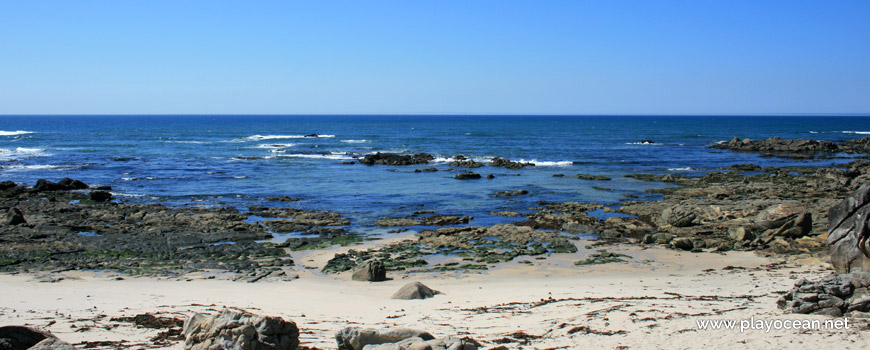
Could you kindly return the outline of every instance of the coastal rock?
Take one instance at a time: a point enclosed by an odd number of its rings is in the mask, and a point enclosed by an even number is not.
[[[796,153],[813,154],[821,152],[854,152],[855,150],[850,146],[841,147],[837,144],[829,141],[821,141],[801,139],[783,139],[776,137],[753,141],[749,139],[740,139],[736,137],[727,142],[717,144],[710,146],[711,148],[745,152],[760,152],[776,154],[789,153]]]
[[[75,350],[73,346],[58,339],[48,331],[28,326],[4,326],[0,328],[0,349],[5,350],[33,349],[40,350]]]
[[[57,183],[48,180],[42,179],[38,179],[36,185],[34,185],[33,190],[35,192],[39,192],[56,191],[65,190],[66,188]]]
[[[16,225],[23,224],[27,223],[22,212],[17,208],[13,207],[8,210],[2,222],[3,225]]]
[[[376,260],[366,262],[360,266],[357,270],[353,272],[352,276],[352,280],[359,281],[371,281],[375,282],[380,281],[386,281],[386,270],[383,262]]]
[[[481,175],[476,173],[470,172],[468,173],[460,173],[455,175],[454,178],[457,179],[461,180],[472,179],[480,179]]]
[[[450,166],[460,167],[467,168],[478,168],[484,166],[484,163],[473,161],[475,160],[456,160],[449,163]]]
[[[427,164],[435,157],[426,153],[421,153],[413,155],[401,155],[390,153],[379,153],[367,155],[359,162],[366,165],[380,164],[385,165],[404,165]]]
[[[392,295],[391,299],[400,299],[404,300],[419,299],[424,299],[434,297],[435,294],[440,294],[440,292],[432,289],[425,285],[419,282],[413,282],[405,285],[399,289],[396,293]]]
[[[385,329],[381,330],[371,329],[365,329],[357,327],[349,327],[343,329],[336,334],[335,337],[339,350],[362,350],[365,348],[370,349],[369,345],[375,345],[399,342],[411,338],[417,338],[425,341],[435,339],[429,332],[403,328]]]
[[[795,313],[806,314],[817,314],[837,317],[854,312],[870,312],[870,294],[867,289],[870,285],[870,272],[861,271],[847,274],[834,274],[826,276],[816,281],[811,281],[803,279],[795,283],[795,287],[780,298],[777,302],[779,308]]]
[[[67,190],[77,190],[86,189],[90,187],[80,180],[76,180],[68,178],[62,178],[58,183],[58,185],[63,186]]]
[[[111,193],[106,191],[97,190],[95,191],[90,192],[89,197],[92,200],[98,202],[104,202],[109,200],[113,197]]]
[[[841,202],[830,209],[828,216],[829,222],[828,244],[831,255],[831,262],[836,272],[843,273],[862,271],[870,271],[870,246],[867,241],[870,237],[870,225],[868,225],[868,215],[870,215],[870,206],[866,205],[870,202],[870,185],[864,185]]]
[[[687,251],[692,251],[695,247],[693,242],[690,238],[686,237],[678,237],[680,238],[675,238],[671,243],[671,245],[675,248]]]
[[[293,350],[297,348],[299,343],[299,331],[295,323],[291,321],[287,321],[280,317],[262,316],[239,310],[224,309],[220,314],[212,316],[201,314],[195,314],[185,321],[182,333],[185,337],[184,350],[220,350],[224,349],[257,350],[273,349],[278,350]]]
[[[425,340],[418,337],[413,337],[394,343],[389,343],[377,345],[366,345],[363,350],[476,350],[482,345],[473,339],[469,338],[452,338]]]
[[[685,227],[693,225],[693,221],[697,218],[697,214],[690,209],[683,206],[675,206],[673,207],[669,207],[662,211],[661,216],[662,221],[667,225],[670,225],[676,227]]]
[[[502,191],[498,192],[493,195],[495,197],[511,197],[523,195],[528,195],[530,191],[524,190],[517,190],[513,191]]]
[[[375,225],[387,227],[402,226],[413,226],[422,224],[420,221],[412,219],[406,218],[381,218],[375,221]]]
[[[510,169],[521,169],[527,166],[534,166],[534,163],[523,163],[510,161],[510,160],[498,157],[492,159],[490,166],[502,167]]]

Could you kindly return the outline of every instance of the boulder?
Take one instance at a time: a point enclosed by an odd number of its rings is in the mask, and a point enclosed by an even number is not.
[[[527,166],[534,166],[534,163],[523,163],[511,161],[500,157],[494,157],[489,165],[499,167],[504,167],[510,169],[519,169],[523,168]]]
[[[828,275],[816,281],[811,281],[804,279],[795,283],[795,287],[780,298],[777,303],[780,308],[794,313],[809,314],[817,314],[838,317],[845,314],[857,312],[861,313],[870,311],[870,294],[867,289],[870,285],[870,272],[862,271],[853,273]]]
[[[17,208],[13,207],[8,210],[5,216],[2,221],[2,224],[9,225],[17,225],[27,223],[24,217],[22,212]]]
[[[112,198],[112,194],[110,192],[99,190],[94,191],[90,192],[89,197],[92,200],[98,202],[104,202],[109,200]]]
[[[49,332],[44,330],[27,326],[5,326],[0,328],[0,349],[5,350],[33,349],[38,350],[75,350],[73,346],[58,339]]]
[[[182,333],[185,337],[184,350],[218,350],[227,349],[250,350],[293,350],[297,349],[299,342],[299,331],[295,323],[279,317],[257,315],[240,310],[224,309],[221,313],[211,316],[200,314],[195,314],[185,321]]]
[[[36,185],[33,187],[33,191],[37,192],[56,191],[65,190],[65,187],[57,183],[43,179],[38,179]]]
[[[794,239],[806,236],[812,230],[812,216],[805,208],[799,205],[790,203],[776,205],[765,210],[758,214],[755,219],[755,223],[750,230],[758,233],[759,238],[763,243],[767,244],[779,237]]]
[[[687,227],[692,225],[694,220],[697,218],[697,214],[691,210],[682,206],[676,206],[667,208],[662,211],[661,218],[664,223],[675,227]]]
[[[386,270],[383,262],[377,260],[366,262],[360,266],[357,270],[353,272],[352,280],[361,281],[382,281],[386,280]]]
[[[371,329],[364,329],[357,327],[348,327],[338,332],[335,337],[339,350],[361,350],[368,345],[375,345],[399,342],[411,338],[418,338],[424,341],[435,339],[432,335],[424,331],[403,328],[385,329],[381,330]]]
[[[393,293],[392,299],[412,300],[413,299],[422,299],[434,297],[435,294],[440,294],[440,292],[435,290],[430,289],[429,287],[419,282],[414,282],[406,284],[402,287],[394,294]]]
[[[89,186],[83,182],[79,180],[76,180],[68,178],[62,178],[58,183],[58,185],[62,186],[66,189],[71,190],[78,190],[85,189],[89,188]]]
[[[690,251],[694,249],[694,244],[690,238],[686,237],[679,237],[674,239],[671,243],[673,247],[679,249],[687,251]]]

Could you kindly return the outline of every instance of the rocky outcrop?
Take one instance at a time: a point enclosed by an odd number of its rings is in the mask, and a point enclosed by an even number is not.
[[[394,299],[410,300],[415,299],[424,299],[433,297],[437,294],[440,294],[440,292],[432,289],[425,285],[419,282],[413,282],[405,285],[398,290],[391,298]]]
[[[864,185],[850,195],[844,200],[830,209],[828,216],[829,220],[829,230],[828,243],[832,264],[836,272],[841,273],[860,271],[870,271],[870,264],[868,240],[870,236],[870,226],[868,226],[868,215],[870,215],[870,206],[866,205],[870,202],[870,185]]]
[[[474,179],[480,179],[481,175],[476,173],[470,172],[466,173],[460,173],[455,175],[454,178],[457,179],[461,180]]]
[[[27,326],[5,326],[0,328],[0,350],[23,350],[27,349],[38,350],[75,350],[73,346],[60,340],[49,332],[44,330]]]
[[[374,282],[386,280],[386,271],[384,263],[378,260],[364,262],[357,270],[353,272],[352,276],[352,280],[359,281],[374,281]]]
[[[528,190],[516,190],[512,191],[501,191],[497,192],[492,196],[497,197],[513,197],[523,195],[528,195],[530,194]]]
[[[711,148],[745,152],[755,152],[766,153],[775,155],[780,154],[800,154],[811,155],[819,153],[870,153],[870,138],[867,137],[838,142],[810,140],[802,139],[783,139],[776,137],[759,140],[741,139],[735,137],[729,141],[710,146]]]
[[[661,218],[664,224],[676,227],[685,227],[693,225],[693,221],[698,217],[691,209],[684,206],[675,206],[673,207],[669,207],[662,211]]]
[[[5,216],[0,224],[7,225],[17,225],[26,223],[23,213],[17,208],[12,207],[8,210]]]
[[[299,343],[299,331],[295,323],[291,321],[287,321],[280,317],[264,316],[254,314],[239,310],[225,309],[216,315],[195,314],[185,321],[182,333],[185,337],[184,350],[220,350],[227,349],[250,350],[296,350]]]
[[[800,280],[796,283],[794,288],[781,297],[777,303],[779,307],[793,313],[808,314],[822,314],[837,317],[848,314],[854,316],[858,313],[870,312],[870,293],[868,289],[870,285],[870,272],[863,271],[849,274],[829,275],[817,281]]]
[[[109,192],[100,190],[96,190],[89,193],[89,199],[98,202],[103,202],[111,200],[112,196],[113,195]]]
[[[527,166],[534,166],[534,163],[525,163],[510,161],[510,160],[498,157],[492,159],[490,166],[502,167],[510,169],[519,169],[523,168]]]
[[[368,165],[380,164],[385,165],[403,165],[426,164],[435,158],[431,155],[426,153],[421,153],[413,155],[402,155],[390,153],[379,153],[366,155],[360,162],[360,163]]]

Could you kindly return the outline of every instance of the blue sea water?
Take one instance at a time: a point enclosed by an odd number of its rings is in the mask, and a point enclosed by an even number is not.
[[[32,185],[41,177],[55,181],[68,176],[96,185],[110,185],[119,200],[134,202],[158,201],[175,206],[234,206],[265,205],[334,210],[350,217],[357,227],[367,227],[378,217],[407,215],[419,209],[476,216],[472,224],[488,224],[510,220],[488,214],[497,210],[526,212],[539,201],[594,201],[612,204],[627,194],[644,195],[645,190],[665,185],[626,178],[622,174],[642,173],[698,175],[737,163],[753,163],[765,166],[802,165],[829,165],[851,159],[794,160],[708,149],[710,145],[736,137],[756,139],[771,137],[837,140],[870,136],[870,117],[817,117],[503,116],[200,116],[0,116],[0,179]],[[514,170],[486,166],[473,171],[496,178],[464,181],[454,179],[447,160],[458,153],[480,161],[497,156],[536,163],[536,167]],[[376,152],[429,153],[439,158],[431,164],[417,166],[347,165],[340,162]],[[495,198],[493,192],[522,189],[532,192],[530,196]],[[290,203],[265,201],[265,196],[296,196],[304,200]],[[611,176],[611,181],[577,180],[577,173]],[[433,165],[439,172],[413,172]]]

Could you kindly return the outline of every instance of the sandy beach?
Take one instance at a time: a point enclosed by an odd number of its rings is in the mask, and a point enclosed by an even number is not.
[[[292,320],[299,326],[301,347],[335,349],[334,333],[345,327],[405,327],[428,331],[437,337],[470,336],[483,344],[482,348],[539,349],[611,348],[628,349],[685,348],[788,348],[801,349],[824,346],[843,348],[858,347],[868,341],[867,320],[849,319],[849,329],[828,330],[699,329],[699,323],[708,320],[832,320],[828,316],[786,314],[776,307],[776,300],[800,278],[813,278],[830,272],[830,267],[793,264],[761,257],[752,252],[702,253],[681,252],[662,248],[644,248],[634,245],[615,245],[610,250],[633,256],[630,262],[576,267],[571,262],[595,250],[581,249],[580,253],[555,255],[532,265],[509,263],[487,272],[390,274],[391,280],[380,282],[350,281],[350,274],[326,275],[314,271],[320,255],[330,255],[349,248],[336,248],[294,258],[309,263],[298,268],[300,278],[291,282],[246,283],[192,276],[169,279],[149,277],[133,278],[116,274],[72,271],[52,275],[56,283],[38,282],[38,276],[26,274],[0,275],[0,323],[43,326],[61,339],[81,347],[108,348],[183,348],[183,342],[173,341],[160,345],[150,341],[162,330],[139,327],[116,319],[147,313],[183,319],[196,312],[215,313],[227,306]],[[392,300],[389,296],[403,284],[417,280],[443,293],[427,300]]]

